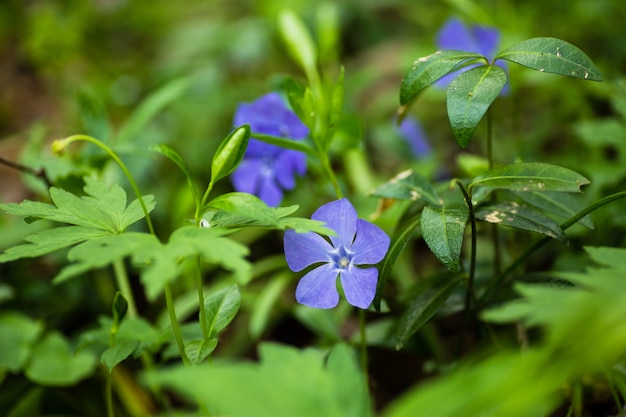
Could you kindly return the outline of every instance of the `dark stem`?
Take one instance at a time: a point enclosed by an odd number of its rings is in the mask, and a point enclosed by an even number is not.
[[[465,303],[465,307],[466,311],[469,311],[472,299],[476,300],[473,287],[475,274],[476,262],[476,258],[477,236],[475,215],[471,198],[467,190],[460,180],[455,180],[455,181],[462,193],[468,207],[471,229],[471,243],[470,266],[467,286],[468,286]]]
[[[4,165],[10,168],[17,170],[21,172],[35,177],[41,180],[45,183],[48,188],[51,188],[53,185],[43,168],[35,169],[25,166],[21,164],[10,161],[0,157],[0,164]]]

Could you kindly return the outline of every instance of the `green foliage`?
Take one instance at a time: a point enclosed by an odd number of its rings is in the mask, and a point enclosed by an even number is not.
[[[3,312],[0,316],[0,332],[3,336],[0,339],[0,378],[7,372],[17,372],[23,369],[31,355],[33,347],[43,330],[43,322],[34,320],[20,313],[14,312]]]
[[[211,183],[214,183],[231,174],[243,158],[250,136],[250,125],[244,125],[236,129],[223,140],[213,157],[211,168]]]
[[[563,241],[566,241],[566,236],[558,223],[538,210],[532,207],[514,202],[501,202],[503,203],[488,204],[480,206],[475,213],[476,218],[487,222],[538,233]]]
[[[301,350],[276,344],[266,343],[259,346],[260,363],[216,363],[209,368],[205,365],[192,368],[176,367],[161,371],[148,373],[146,377],[149,382],[163,384],[191,398],[196,397],[203,403],[222,412],[242,417],[249,416],[261,417],[282,415],[313,416],[362,417],[372,415],[365,382],[351,351],[346,345],[337,345],[328,354],[312,349]],[[241,392],[246,392],[246,400],[242,401]],[[207,373],[211,373],[211,378],[206,377]]]
[[[435,188],[428,179],[418,173],[411,170],[407,170],[400,173],[386,183],[371,191],[371,195],[376,197],[403,200],[411,200],[416,201],[422,199],[429,204],[437,206],[443,204],[443,200],[439,196]]]
[[[455,204],[450,206],[438,207],[434,207],[428,206],[423,209],[420,226],[422,235],[428,246],[436,257],[451,271],[458,271],[462,244],[466,224],[469,218],[469,213],[466,205]]]

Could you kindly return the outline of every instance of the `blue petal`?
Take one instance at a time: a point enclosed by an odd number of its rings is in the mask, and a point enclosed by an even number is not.
[[[244,159],[233,173],[231,176],[231,180],[236,191],[245,192],[256,195],[259,187],[260,180],[263,164],[260,160],[252,159]]]
[[[417,120],[411,117],[406,117],[397,128],[401,134],[410,145],[414,157],[423,157],[428,155],[431,151],[427,138]]]
[[[283,192],[278,186],[275,180],[274,175],[269,176],[267,175],[262,175],[260,179],[260,183],[257,196],[269,206],[274,207],[278,206],[281,202],[283,197]]]
[[[275,162],[276,179],[280,186],[284,189],[290,190],[294,188],[295,184],[295,174],[303,175],[306,169],[306,156],[301,152],[290,150],[284,150],[278,157]]]
[[[351,267],[346,271],[341,271],[341,282],[344,292],[346,298],[349,304],[362,309],[367,309],[371,304],[375,296],[378,277],[378,272],[376,268],[371,268],[363,269],[355,267]]]
[[[297,302],[306,305],[310,307],[326,309],[333,308],[338,304],[339,296],[336,286],[337,276],[337,271],[332,268],[329,264],[326,264],[314,269],[305,275],[298,283],[295,294]]]
[[[346,248],[350,248],[356,232],[356,226],[357,214],[355,209],[352,205],[346,198],[344,198],[325,204],[316,210],[311,217],[313,220],[317,220],[325,222],[327,227],[335,231],[337,235],[329,237],[335,248],[342,246]]]
[[[390,239],[388,235],[379,227],[367,221],[358,218],[356,225],[357,229],[356,233],[356,237],[351,249],[354,254],[352,261],[355,265],[375,264],[381,261],[385,256],[389,247]]]
[[[310,265],[317,263],[329,261],[329,254],[333,249],[331,245],[323,238],[317,234],[312,232],[304,233],[298,233],[292,230],[287,230],[284,235],[284,242],[285,258],[290,269],[295,272],[300,271]]]
[[[485,56],[489,59],[492,60],[495,55],[497,46],[498,46],[500,39],[500,33],[497,29],[490,27],[486,27],[478,25],[473,26],[473,36],[476,44],[477,52]]]
[[[297,139],[305,138],[308,134],[309,130],[287,106],[282,98],[278,93],[273,92],[262,96],[252,103],[243,103],[239,105],[236,111],[234,119],[234,124],[238,126],[245,123],[249,124],[253,132],[258,133]]]
[[[472,34],[465,24],[459,18],[450,18],[439,31],[437,38],[437,44],[440,49],[445,49],[466,51],[479,53],[475,50],[476,46]]]

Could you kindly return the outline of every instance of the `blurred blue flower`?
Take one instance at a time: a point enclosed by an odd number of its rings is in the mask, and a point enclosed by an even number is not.
[[[234,188],[238,191],[254,194],[270,206],[278,206],[283,199],[283,190],[292,190],[295,185],[295,175],[303,175],[306,171],[306,157],[302,152],[286,149],[265,143],[255,139],[250,139],[246,152],[242,161],[231,177]],[[250,124],[251,132],[299,140],[305,138],[309,133],[308,129],[286,105],[278,93],[269,93],[250,103],[243,103],[238,106],[234,118],[234,125]]]
[[[477,53],[487,57],[491,62],[496,54],[498,45],[500,41],[500,32],[495,28],[478,25],[467,26],[459,18],[450,18],[440,30],[437,36],[437,44],[439,49],[448,50],[458,50]],[[479,65],[480,64],[466,66],[461,70],[446,75],[434,83],[435,87],[446,88],[448,85],[459,73]],[[506,64],[500,61],[495,64],[506,70]],[[508,82],[505,88],[508,89]]]
[[[339,276],[345,297],[351,305],[364,309],[368,308],[375,297],[379,270],[373,267],[360,269],[359,265],[372,265],[382,261],[388,249],[391,240],[384,231],[374,224],[358,218],[355,209],[347,199],[343,198],[321,206],[313,213],[312,219],[325,222],[327,227],[335,231],[337,236],[329,236],[330,242],[318,234],[311,232],[300,234],[292,230],[286,230],[284,237],[284,247],[287,264],[292,271],[298,272],[311,265],[320,264],[305,275],[300,281],[296,289],[296,299],[299,303],[316,308],[332,308],[338,304],[339,298],[337,287],[337,277]]]
[[[409,145],[414,157],[419,158],[425,157],[431,153],[431,149],[425,134],[419,122],[415,118],[409,117],[405,117],[397,128],[402,138],[404,138]]]

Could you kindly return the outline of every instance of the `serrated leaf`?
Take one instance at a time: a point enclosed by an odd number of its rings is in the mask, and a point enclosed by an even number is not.
[[[40,256],[87,240],[108,236],[108,233],[102,230],[79,226],[65,226],[34,233],[24,238],[28,243],[12,247],[8,249],[0,255],[0,263],[7,262],[18,259]]]
[[[197,365],[204,361],[215,349],[218,343],[217,339],[212,338],[207,340],[195,340],[185,343],[185,352],[189,360],[192,365]]]
[[[181,78],[170,82],[148,95],[139,105],[129,118],[120,129],[116,138],[116,142],[121,143],[135,139],[145,127],[162,109],[182,96],[190,85],[189,79]]]
[[[514,194],[525,202],[546,212],[551,213],[563,218],[568,219],[574,216],[585,208],[584,200],[577,194],[557,192],[532,192],[514,192]],[[577,222],[590,229],[595,228],[589,214]]]
[[[416,234],[420,232],[419,225],[420,227],[421,216],[418,215],[409,222],[408,224],[398,228],[392,238],[389,249],[379,269],[379,278],[377,284],[377,290],[373,305],[376,310],[380,312],[380,304],[384,287],[391,272],[398,258],[409,242],[414,238]]]
[[[401,105],[405,105],[415,98],[423,89],[429,86],[443,76],[456,69],[462,64],[469,60],[485,59],[482,55],[476,53],[454,50],[440,50],[432,54],[421,58],[415,61],[402,80],[400,92],[400,101]]]
[[[72,353],[68,342],[61,334],[55,331],[51,331],[33,348],[32,357],[25,371],[27,378],[35,383],[47,386],[70,386],[89,376],[94,370],[97,362],[95,357],[90,351],[82,351],[75,354]]]
[[[507,189],[515,191],[537,191],[580,192],[580,187],[589,183],[588,179],[572,170],[559,166],[543,163],[516,163],[497,167],[475,178],[467,188],[470,189],[477,187],[487,187],[503,189]]]
[[[193,177],[188,169],[186,164],[180,154],[170,146],[166,144],[157,144],[150,146],[150,150],[158,153],[167,158],[175,164],[181,171],[184,175],[187,181],[190,190],[195,201],[199,201],[200,197],[199,197],[197,188],[193,181]]]
[[[246,283],[251,277],[251,266],[245,258],[249,252],[247,247],[223,235],[228,231],[224,229],[206,228],[200,228],[192,226],[187,226],[178,229],[171,235],[168,243],[149,246],[145,245],[137,250],[133,257],[133,261],[136,265],[144,267],[141,273],[141,280],[144,285],[148,299],[152,301],[162,292],[165,283],[170,282],[176,278],[180,272],[178,266],[183,259],[191,256],[200,255],[201,259],[210,264],[219,265],[233,272],[235,279],[240,283]]]
[[[426,178],[412,170],[407,170],[401,172],[384,184],[369,192],[369,194],[376,197],[403,200],[410,200],[414,201],[423,200],[429,204],[437,206],[443,204],[443,200],[439,196],[434,187]]]
[[[110,235],[88,240],[72,248],[68,253],[68,260],[73,262],[64,268],[54,277],[53,282],[58,284],[93,269],[102,268],[134,254],[139,250],[146,250],[147,247],[153,247],[159,244],[158,239],[153,235],[145,233],[127,233],[116,235]]]
[[[513,202],[504,202],[502,203],[488,204],[477,208],[475,212],[476,218],[490,223],[503,225],[522,230],[538,233],[562,241],[566,241],[567,237],[558,223],[535,208]]]
[[[0,314],[0,355],[0,375],[6,370],[16,373],[21,370],[31,354],[32,347],[44,329],[44,323],[39,320],[35,320],[18,312],[8,311]]]
[[[122,342],[117,342],[114,346],[109,348],[103,352],[100,358],[101,363],[107,366],[109,373],[111,373],[114,367],[121,362],[131,355],[137,348],[139,344],[137,341],[126,341]]]
[[[207,296],[204,301],[205,305],[207,323],[209,330],[209,337],[213,338],[219,335],[235,317],[239,309],[241,302],[241,294],[237,285],[232,285]]]
[[[400,350],[409,338],[431,319],[440,309],[450,296],[461,280],[456,279],[452,279],[439,286],[428,290],[421,293],[411,301],[407,308],[400,318],[394,336],[396,350]]]
[[[506,49],[497,55],[495,59],[503,59],[508,60],[538,71],[558,74],[587,80],[602,81],[602,77],[600,71],[584,52],[575,46],[565,41],[556,38],[546,37],[539,37],[526,40]]]
[[[495,65],[487,66],[483,65],[465,71],[458,75],[449,85],[446,92],[446,101],[449,120],[457,143],[462,147],[466,147],[473,135],[479,123],[492,103],[498,96],[506,83],[507,77],[505,71],[500,67]]]
[[[221,363],[216,361],[210,368],[202,365],[191,367],[178,366],[148,373],[147,382],[170,387],[177,392],[195,397],[222,410],[228,410],[229,414],[239,416],[271,417],[282,416],[315,417],[370,417],[372,413],[365,380],[350,348],[340,345],[333,348],[328,356],[314,349],[301,349],[275,344],[265,343],[259,346],[260,363]],[[246,400],[242,401],[241,392],[246,392]],[[211,378],[206,376],[210,370]]]
[[[467,207],[461,204],[454,204],[447,207],[436,207],[426,206],[422,212],[421,222],[420,226],[423,238],[434,255],[451,271],[458,271],[459,267],[460,253],[466,224],[469,217],[469,213]]]
[[[208,210],[207,219],[211,227],[237,228],[244,227],[259,227],[283,230],[290,228],[302,233],[313,231],[317,233],[328,235],[335,235],[334,231],[323,226],[323,222],[303,218],[287,217],[298,209],[297,205],[286,207],[270,207],[257,197],[251,194],[239,192],[234,192],[221,195],[208,203],[206,210]]]

